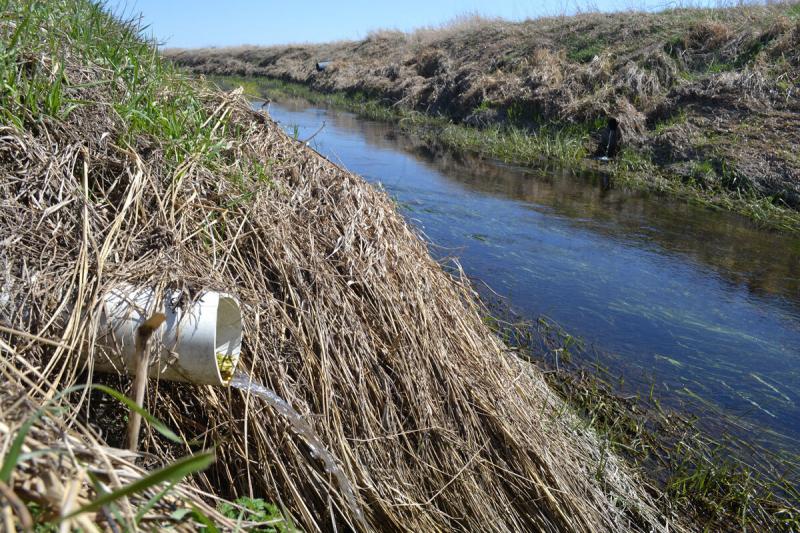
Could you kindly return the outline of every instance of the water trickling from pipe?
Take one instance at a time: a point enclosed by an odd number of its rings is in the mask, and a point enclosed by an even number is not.
[[[361,526],[366,529],[363,512],[357,501],[351,484],[331,453],[327,450],[317,434],[303,417],[287,402],[272,390],[262,384],[255,381],[249,376],[242,372],[237,372],[230,383],[230,386],[251,394],[263,400],[279,414],[288,424],[290,428],[296,435],[304,440],[312,457],[322,462],[325,472],[333,476],[340,491]]]

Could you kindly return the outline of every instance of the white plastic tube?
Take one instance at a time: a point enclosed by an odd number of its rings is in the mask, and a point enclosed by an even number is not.
[[[210,291],[202,293],[191,305],[187,304],[182,308],[177,305],[180,293],[168,292],[161,305],[156,305],[154,289],[124,286],[108,293],[105,298],[103,318],[94,361],[96,371],[134,373],[136,366],[136,340],[139,327],[157,312],[164,313],[166,320],[153,332],[149,342],[151,358],[148,375],[155,378],[211,385],[228,385],[238,363],[242,341],[242,323],[239,302],[230,295]]]

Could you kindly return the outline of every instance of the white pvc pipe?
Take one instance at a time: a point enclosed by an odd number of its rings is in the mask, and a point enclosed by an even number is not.
[[[202,293],[187,309],[176,306],[180,293],[167,292],[161,305],[156,305],[154,289],[123,286],[108,293],[104,299],[103,318],[99,334],[95,359],[95,369],[102,372],[126,372],[134,374],[136,366],[136,340],[139,327],[156,313],[164,313],[166,320],[153,332],[149,342],[151,358],[148,375],[155,378],[203,384],[228,386],[238,363],[242,340],[242,323],[239,302],[230,295],[211,291]]]

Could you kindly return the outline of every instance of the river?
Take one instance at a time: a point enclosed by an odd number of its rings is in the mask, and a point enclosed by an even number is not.
[[[435,153],[389,124],[360,119],[352,114],[293,101],[271,104],[268,113],[290,133],[303,140],[317,132],[309,144],[331,160],[381,186],[397,201],[404,216],[426,236],[436,257],[456,256],[467,274],[505,298],[513,312],[532,321],[545,315],[598,349],[604,361],[632,383],[654,382],[660,395],[671,400],[700,396],[749,429],[754,442],[800,454],[800,258],[800,238],[759,229],[739,216],[654,196],[617,189],[600,173],[577,175],[559,170],[525,169],[447,153]]]

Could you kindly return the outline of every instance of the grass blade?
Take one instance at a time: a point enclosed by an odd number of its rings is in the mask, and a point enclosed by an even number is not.
[[[125,395],[109,387],[98,384],[81,384],[63,390],[38,410],[24,422],[4,458],[0,471],[0,481],[6,483],[10,481],[11,473],[19,461],[24,440],[35,422],[45,414],[51,404],[72,393],[87,388],[95,389],[111,396],[133,411],[138,413],[160,434],[169,440],[176,443],[183,443],[182,439],[164,423],[156,418]]]
[[[204,470],[216,460],[214,450],[185,457],[170,465],[155,471],[149,475],[107,494],[103,495],[81,508],[65,516],[62,521],[84,513],[89,513],[97,511],[103,507],[124,497],[140,493],[165,482],[176,482],[193,473]]]

